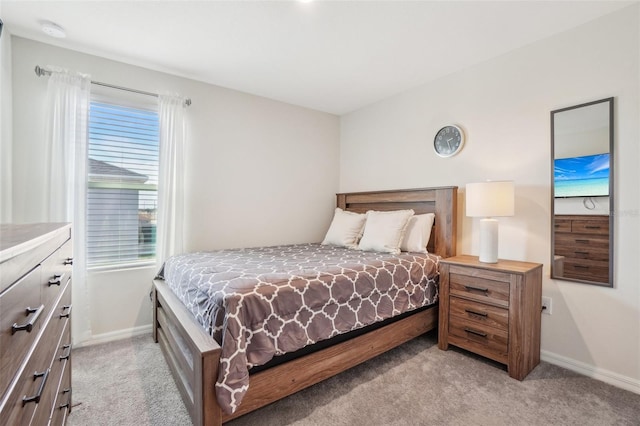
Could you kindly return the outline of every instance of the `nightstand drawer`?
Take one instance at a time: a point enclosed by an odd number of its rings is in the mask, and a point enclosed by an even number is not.
[[[503,307],[509,307],[509,285],[510,275],[505,273],[461,267],[452,265],[450,269],[449,282],[451,295],[457,296]]]
[[[449,342],[458,346],[499,362],[506,363],[508,359],[508,331],[484,325],[458,317],[453,316],[450,318],[449,331]]]
[[[450,315],[464,319],[483,326],[489,326],[503,330],[506,332],[508,331],[508,309],[501,308],[485,304],[456,297],[452,296],[450,299]]]

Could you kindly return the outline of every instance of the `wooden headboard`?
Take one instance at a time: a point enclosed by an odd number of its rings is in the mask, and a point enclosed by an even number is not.
[[[446,258],[456,255],[457,209],[457,187],[447,187],[423,188],[412,189],[345,193],[337,193],[337,206],[345,210],[361,213],[371,210],[386,211],[408,209],[413,209],[416,214],[435,213],[434,229],[432,231],[430,240],[427,247],[429,252]]]

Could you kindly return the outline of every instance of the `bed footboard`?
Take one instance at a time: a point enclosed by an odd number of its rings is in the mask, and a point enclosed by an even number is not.
[[[223,423],[274,402],[333,376],[373,358],[437,327],[438,313],[438,305],[434,305],[430,308],[354,338],[255,374],[250,379],[250,387],[242,402],[235,413],[228,415],[223,413]]]
[[[153,301],[153,333],[154,341],[159,344],[192,420],[195,425],[222,425],[222,413],[215,396],[215,384],[221,349],[212,337],[207,334],[162,280],[154,280]]]

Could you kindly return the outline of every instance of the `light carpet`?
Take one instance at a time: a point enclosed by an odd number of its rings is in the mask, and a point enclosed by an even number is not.
[[[501,365],[458,349],[440,351],[437,347],[437,333],[431,332],[361,365],[282,400],[228,423],[229,426],[254,425],[361,425],[365,426],[392,425],[640,425],[640,396],[550,364],[543,362],[522,382],[509,378]],[[73,409],[67,424],[72,426],[113,425],[191,425],[190,420],[159,347],[148,334],[140,337],[73,350]]]

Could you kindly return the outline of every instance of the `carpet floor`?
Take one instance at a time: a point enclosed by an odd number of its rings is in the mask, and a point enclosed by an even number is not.
[[[384,425],[640,425],[640,396],[544,362],[539,365],[522,382],[509,378],[503,366],[455,348],[441,352],[437,347],[437,333],[431,332],[363,364],[282,400],[230,422],[227,426],[334,425],[376,426]],[[73,408],[67,424],[72,426],[117,425],[191,425],[189,418],[158,345],[153,343],[150,334],[116,342],[77,349],[73,354]]]

